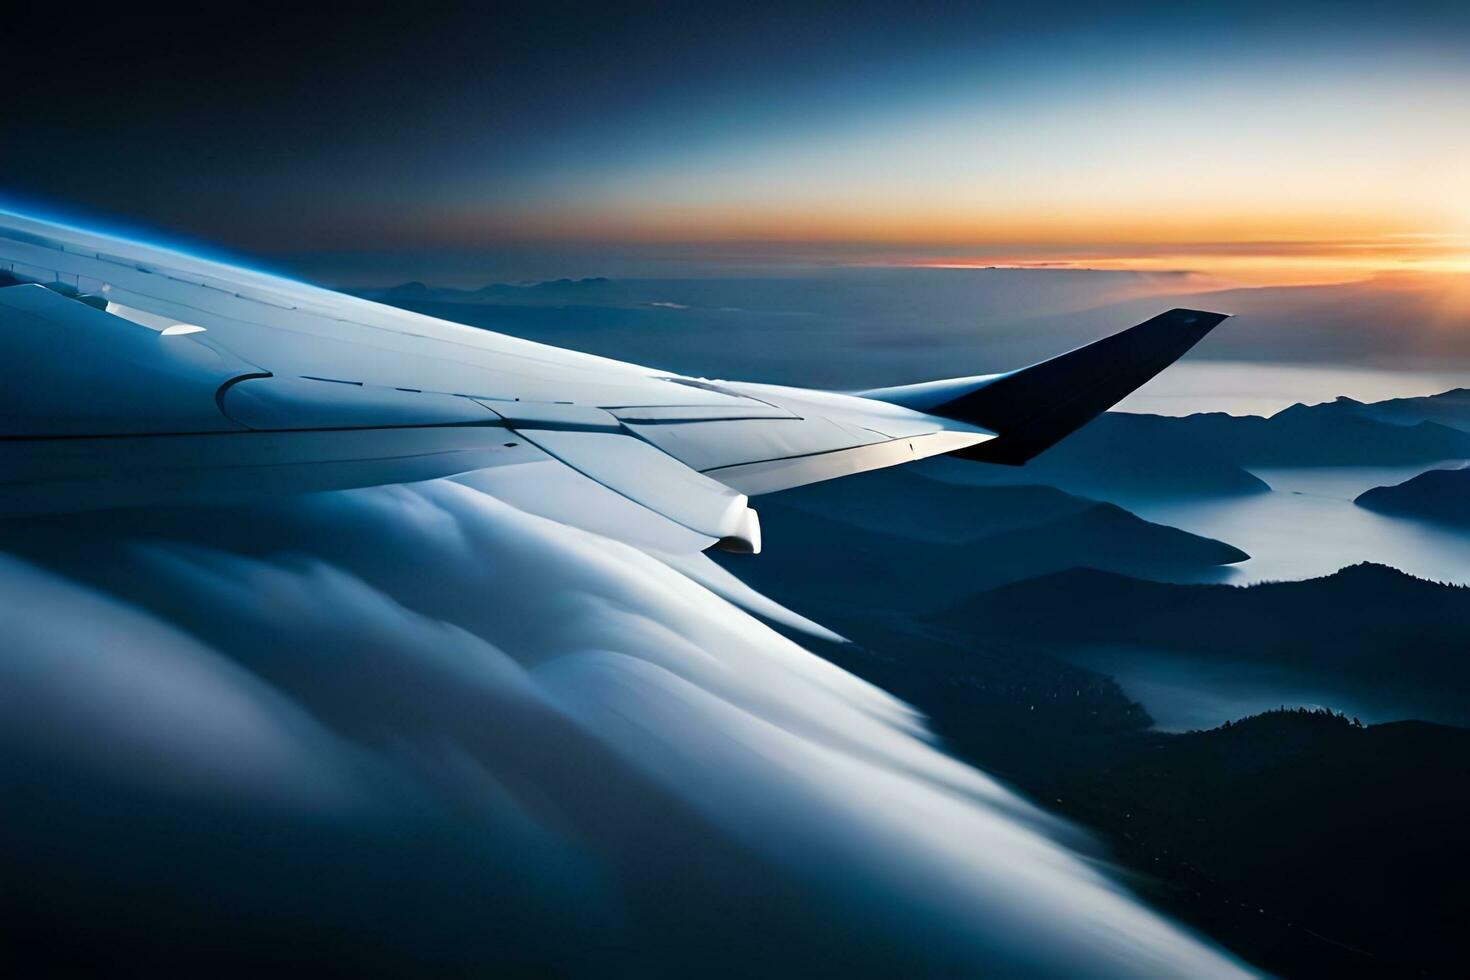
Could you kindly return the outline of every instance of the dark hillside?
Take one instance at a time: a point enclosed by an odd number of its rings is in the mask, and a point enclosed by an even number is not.
[[[1321,578],[1247,586],[1185,585],[1142,580],[1090,569],[1076,569],[996,589],[968,598],[935,618],[938,623],[965,633],[1062,643],[1129,643],[1238,659],[1333,668],[1402,681],[1412,680],[1470,688],[1470,588],[1424,581],[1381,565],[1363,563]]]
[[[1263,714],[1215,730],[1178,735],[1148,735],[1121,740],[1099,765],[1077,765],[1054,778],[1039,773],[1032,787],[1068,815],[1108,833],[1124,862],[1153,879],[1146,891],[1162,904],[1229,943],[1252,962],[1290,976],[1464,976],[1470,967],[1470,934],[1462,927],[1470,910],[1470,837],[1470,730],[1406,721],[1364,728],[1327,712],[1286,711]]]
[[[1371,510],[1393,515],[1437,522],[1470,530],[1470,469],[1430,470],[1398,485],[1372,488],[1356,498],[1355,503]]]

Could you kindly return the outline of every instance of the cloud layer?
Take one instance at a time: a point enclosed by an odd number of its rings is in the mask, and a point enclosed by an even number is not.
[[[663,561],[614,539],[525,512],[464,483],[438,482],[304,497],[257,509],[81,518],[8,531],[0,567],[0,759],[12,809],[0,846],[13,948],[47,965],[129,961],[251,970],[282,963],[463,972],[528,969],[558,973],[971,972],[978,967],[1047,975],[1235,975],[1237,964],[1142,907],[1084,855],[1085,838],[936,748],[910,708],[809,653],[702,584],[691,554]]]

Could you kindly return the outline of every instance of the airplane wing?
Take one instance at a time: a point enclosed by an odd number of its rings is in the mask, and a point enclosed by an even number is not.
[[[735,551],[759,551],[759,524],[747,497],[949,452],[1009,463],[1023,461],[1110,406],[1190,348],[1222,316],[1177,310],[1080,350],[1018,372],[858,393],[840,393],[689,377],[571,351],[428,317],[267,274],[0,212],[0,450],[0,516],[207,501],[416,481],[532,461],[553,460],[716,545]]]

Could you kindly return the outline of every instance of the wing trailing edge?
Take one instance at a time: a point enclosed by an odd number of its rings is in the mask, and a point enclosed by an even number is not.
[[[953,455],[991,463],[1022,465],[1114,405],[1173,363],[1229,315],[1176,308],[1121,332],[1037,364],[1008,373],[961,378],[859,392],[864,397],[975,425],[997,433],[994,439],[955,451]]]

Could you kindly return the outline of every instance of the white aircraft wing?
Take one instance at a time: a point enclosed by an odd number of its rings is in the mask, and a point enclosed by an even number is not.
[[[1097,343],[1021,371],[861,393],[841,393],[691,378],[459,325],[250,270],[0,212],[0,467],[0,516],[210,500],[416,481],[548,457],[726,549],[759,551],[759,526],[747,497],[943,453],[964,453],[994,462],[1021,463],[1104,410],[1187,350],[1223,316],[1178,309]]]

